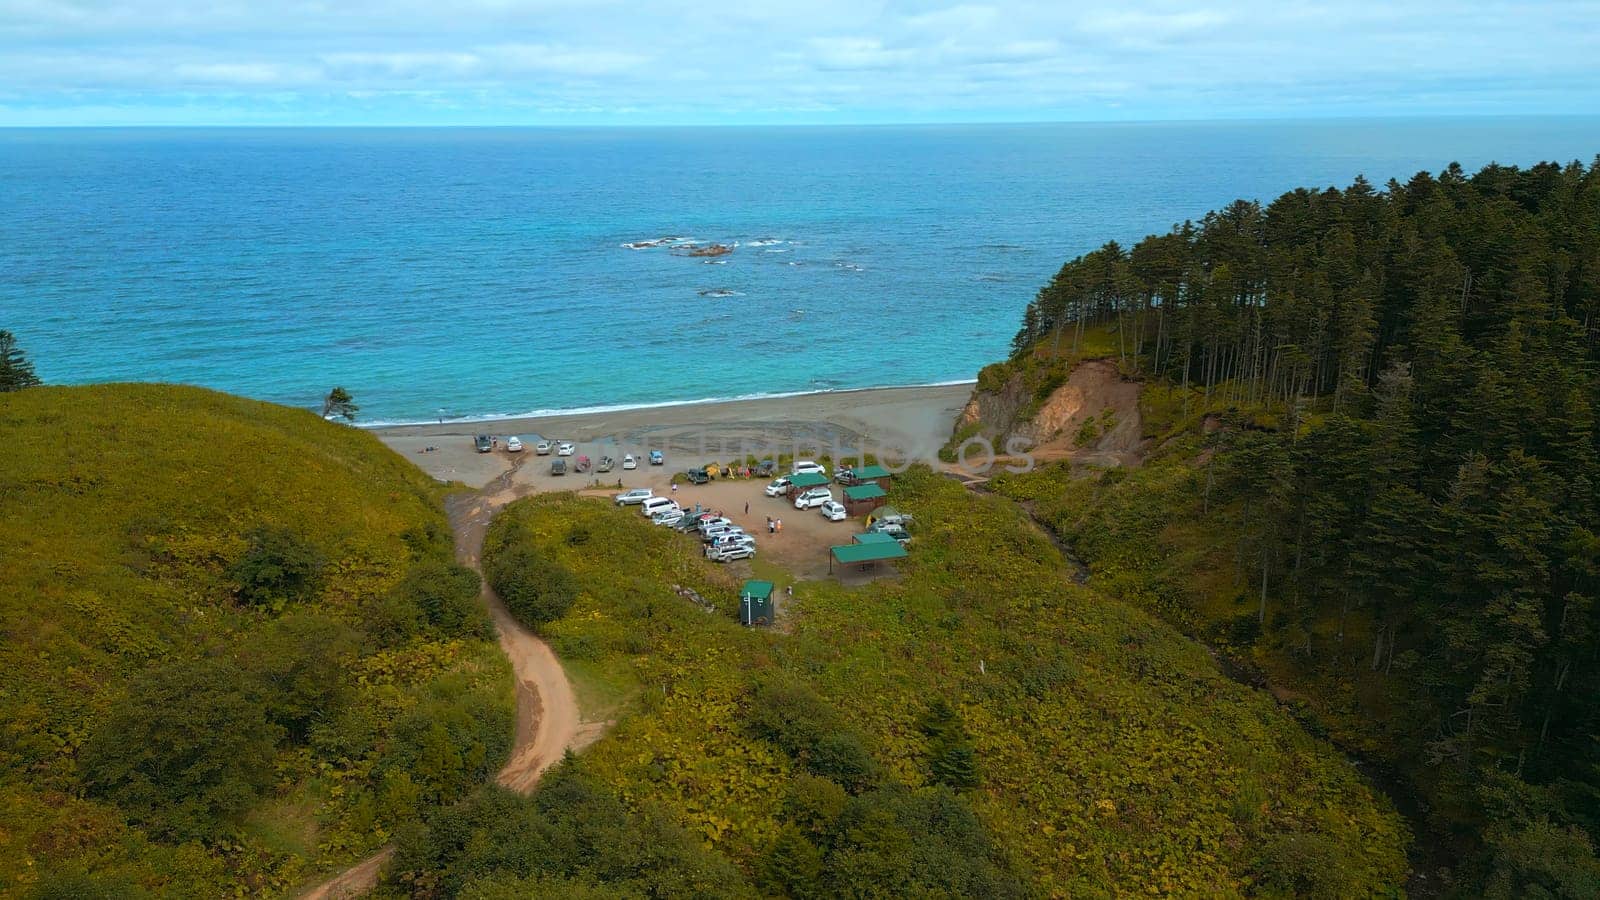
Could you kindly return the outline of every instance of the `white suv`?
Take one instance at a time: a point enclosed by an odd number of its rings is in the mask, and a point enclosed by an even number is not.
[[[653,497],[653,490],[646,488],[638,488],[625,491],[614,495],[613,499],[618,506],[639,504]]]
[[[557,444],[556,451],[557,455],[562,456],[571,456],[575,451],[575,444],[569,441],[563,441]]]
[[[775,497],[784,494],[788,491],[790,484],[788,477],[779,477],[772,481],[765,489],[765,495],[769,497]]]
[[[822,515],[830,521],[842,521],[847,518],[848,513],[844,506],[831,498],[821,504],[820,510]]]
[[[675,501],[666,497],[652,496],[642,501],[640,510],[642,515],[648,518],[668,510],[678,510],[681,514],[681,509]]]
[[[826,467],[812,460],[797,460],[792,467],[791,474],[819,474],[824,476],[828,475]]]
[[[826,488],[817,487],[809,489],[800,494],[793,502],[796,509],[806,509],[819,506],[833,499],[830,491]]]
[[[706,548],[705,554],[707,559],[716,562],[729,562],[734,560],[754,558],[756,552],[753,546],[739,544],[734,546]]]

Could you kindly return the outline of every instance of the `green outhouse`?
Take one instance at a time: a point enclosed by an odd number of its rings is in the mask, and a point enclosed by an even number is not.
[[[759,580],[745,581],[740,594],[740,620],[743,625],[771,625],[774,621],[773,596],[774,586],[772,582]]]

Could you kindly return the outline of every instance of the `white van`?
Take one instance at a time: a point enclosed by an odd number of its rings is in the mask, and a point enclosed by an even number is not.
[[[648,518],[670,509],[679,509],[678,504],[670,498],[664,497],[651,497],[640,502],[641,514]]]
[[[797,460],[792,467],[792,474],[796,475],[803,474],[819,474],[824,476],[828,475],[826,467],[812,460]]]

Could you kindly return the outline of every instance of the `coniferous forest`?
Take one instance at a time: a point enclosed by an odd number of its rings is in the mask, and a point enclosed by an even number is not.
[[[1583,897],[1600,887],[1593,851],[1600,831],[1600,454],[1595,427],[1600,375],[1600,166],[1489,166],[1470,176],[1457,165],[1378,188],[1359,178],[1346,189],[1295,190],[1264,206],[1244,200],[1126,248],[1113,243],[1067,263],[1028,307],[1009,366],[1075,352],[1091,334],[1119,360],[1125,376],[1146,381],[1146,434],[1154,447],[1149,472],[1107,473],[1077,509],[1058,509],[1056,524],[1092,565],[1139,570],[1122,583],[1185,598],[1180,616],[1262,667],[1345,744],[1395,773],[1465,893]],[[1164,502],[1141,527],[1128,524],[1140,493]],[[1142,527],[1152,550],[1141,559],[1114,545]],[[1205,584],[1202,558],[1232,569],[1219,588]],[[1158,391],[1174,429],[1150,428]],[[1190,452],[1181,460],[1161,459],[1183,432]]]

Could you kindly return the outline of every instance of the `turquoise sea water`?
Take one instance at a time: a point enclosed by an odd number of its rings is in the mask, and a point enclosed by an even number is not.
[[[0,130],[0,328],[13,329],[47,381],[161,380],[193,383],[307,407],[336,383],[353,391],[367,421],[410,421],[967,379],[1005,353],[1023,304],[1064,260],[1112,239],[1128,243],[1241,197],[1267,200],[1295,186],[1345,184],[1359,172],[1378,184],[1450,163],[1592,160],[1600,149],[1600,118],[751,129]],[[711,263],[668,248],[624,246],[668,236],[739,246]]]

